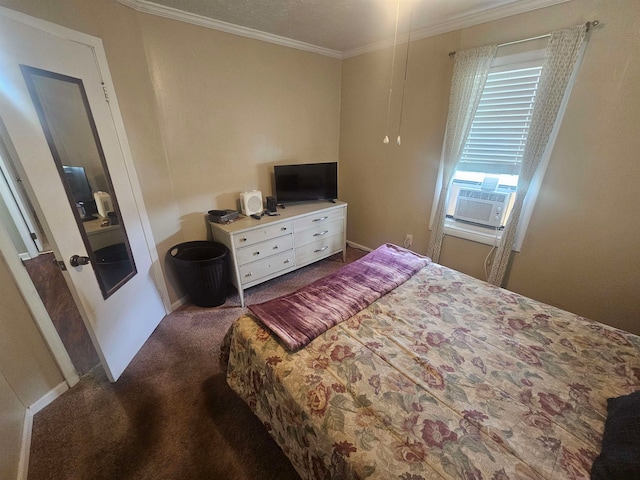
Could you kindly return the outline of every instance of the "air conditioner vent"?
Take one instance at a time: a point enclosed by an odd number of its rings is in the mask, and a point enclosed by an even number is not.
[[[486,201],[505,203],[507,195],[500,193],[490,193],[477,190],[470,190],[464,189],[460,191],[459,197],[465,197],[477,199],[488,200]]]
[[[473,189],[463,188],[459,192],[453,217],[454,219],[478,224],[495,228],[503,226],[508,206],[513,192],[487,192]]]

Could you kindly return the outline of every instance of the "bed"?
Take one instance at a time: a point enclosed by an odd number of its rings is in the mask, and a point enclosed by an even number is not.
[[[230,387],[249,405],[304,479],[488,479],[492,480],[569,479],[589,478],[593,462],[600,452],[607,413],[607,399],[626,396],[640,389],[640,338],[485,283],[426,259],[414,274],[354,314],[325,330],[303,347],[292,349],[254,314],[247,314],[236,321],[227,332],[221,354]]]

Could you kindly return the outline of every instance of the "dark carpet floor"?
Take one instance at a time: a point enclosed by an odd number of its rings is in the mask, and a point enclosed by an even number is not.
[[[28,476],[29,480],[52,479],[239,479],[276,480],[300,479],[298,475],[259,421],[227,385],[218,361],[219,347],[226,330],[246,309],[240,308],[237,294],[234,289],[222,307],[202,308],[186,305],[166,316],[116,384],[108,382],[102,368],[98,367],[82,378],[79,383],[36,415],[34,419]],[[295,290],[343,266],[340,254],[248,290],[245,298],[248,304],[261,302]],[[353,261],[366,253],[349,247],[347,261]]]

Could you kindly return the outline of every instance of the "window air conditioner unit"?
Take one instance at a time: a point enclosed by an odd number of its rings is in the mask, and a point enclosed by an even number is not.
[[[453,219],[464,221],[495,228],[504,226],[505,217],[513,192],[489,192],[478,189],[460,188],[453,217]]]

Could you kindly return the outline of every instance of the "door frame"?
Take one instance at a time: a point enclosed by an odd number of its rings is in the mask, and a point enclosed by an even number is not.
[[[146,245],[151,258],[153,279],[167,314],[172,311],[165,279],[162,270],[149,218],[147,213],[126,132],[109,69],[105,50],[101,39],[84,33],[80,32],[0,6],[0,15],[63,39],[81,43],[89,47],[93,52],[97,68],[102,78],[103,86],[124,160],[126,171],[138,211]],[[67,383],[71,386],[78,382],[78,376],[50,318],[29,276],[19,260],[17,250],[4,230],[0,228],[0,250],[27,304]],[[55,245],[55,240],[51,237],[50,242]],[[48,221],[45,217],[41,221]]]
[[[21,195],[16,187],[16,183],[12,177],[6,157],[12,156],[8,151],[3,138],[0,138],[0,196],[3,200],[27,251],[23,256],[27,259],[36,257],[42,250],[42,240],[38,237],[32,221]],[[8,137],[8,133],[5,131],[4,124],[0,118],[0,136],[5,135]]]

